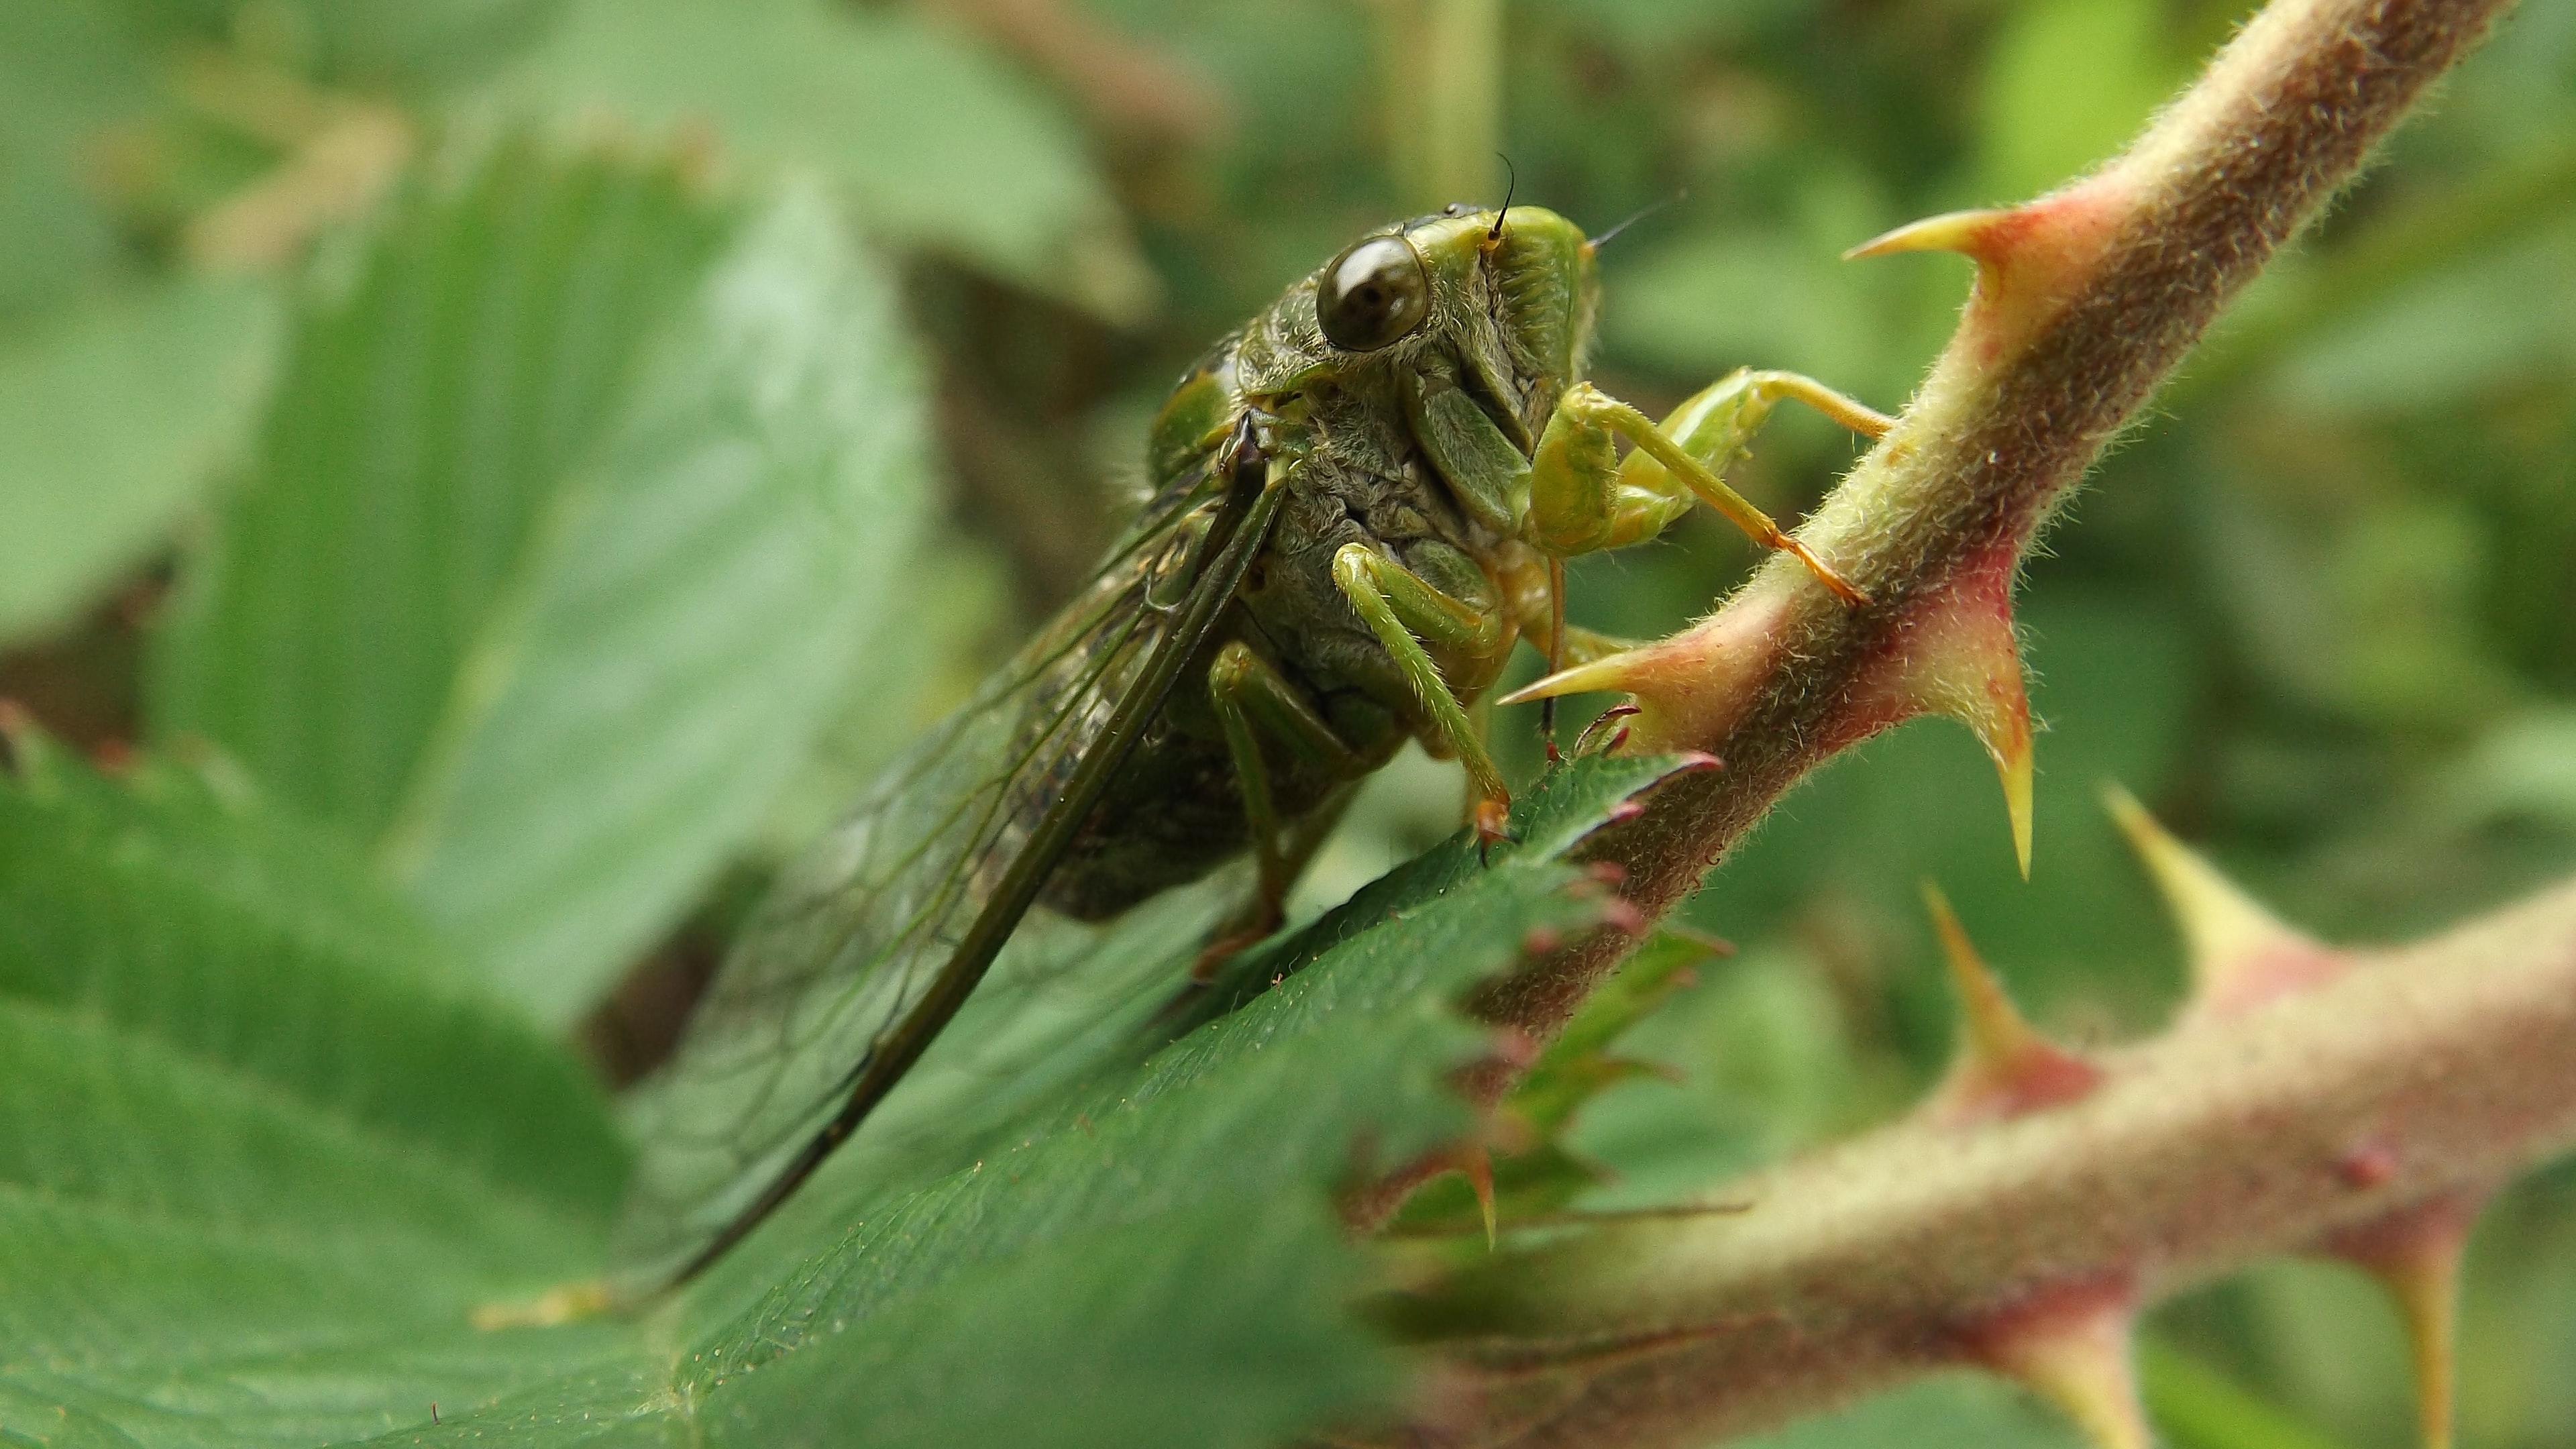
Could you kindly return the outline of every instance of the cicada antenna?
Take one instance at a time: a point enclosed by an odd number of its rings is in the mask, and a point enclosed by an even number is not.
[[[1645,206],[1614,225],[1599,236],[1587,239],[1590,246],[1597,250],[1637,223],[1661,212],[1685,199],[1688,193],[1686,187]]]

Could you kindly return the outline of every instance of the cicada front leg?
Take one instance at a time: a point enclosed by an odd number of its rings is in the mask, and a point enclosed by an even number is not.
[[[1722,470],[1743,454],[1780,399],[1797,399],[1856,432],[1877,438],[1893,420],[1814,380],[1794,372],[1739,370],[1686,401],[1660,424],[1585,382],[1567,389],[1542,436],[1532,463],[1527,541],[1555,559],[1652,539],[1697,501],[1706,503],[1760,544],[1796,554],[1831,590],[1855,605],[1868,602],[1864,594],[1723,481]],[[1617,437],[1632,444],[1625,459],[1618,456]]]

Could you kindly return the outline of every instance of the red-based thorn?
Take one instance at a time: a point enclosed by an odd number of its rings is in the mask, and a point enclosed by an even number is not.
[[[1648,926],[1648,921],[1643,911],[1632,902],[1622,897],[1614,897],[1602,905],[1601,924],[1631,937],[1643,934]]]
[[[2125,1274],[2046,1291],[1989,1316],[1960,1334],[1971,1357],[2053,1401],[2102,1449],[2150,1449],[2152,1442],[2137,1390],[2131,1345],[2136,1303],[2135,1287]]]
[[[1959,1049],[1950,1073],[1922,1110],[1934,1121],[1953,1126],[2016,1117],[2089,1094],[2104,1076],[2099,1066],[2050,1041],[2029,1025],[1974,947],[1941,892],[1928,880],[1922,887],[1961,1007],[1962,1026]]]
[[[2457,1308],[2461,1268],[2467,1241],[2488,1195],[2484,1189],[2471,1189],[2421,1203],[2336,1234],[2327,1241],[2328,1250],[2374,1275],[2392,1295],[2408,1330],[2417,1385],[2421,1438],[2427,1449],[2451,1449],[2455,1413]]]
[[[1590,879],[1606,886],[1615,887],[1624,883],[1628,873],[1623,863],[1610,860],[1601,860],[1589,863],[1585,869]]]
[[[1524,955],[1535,958],[1552,954],[1563,945],[1561,933],[1552,927],[1542,925],[1531,928],[1525,935],[1521,944],[1521,950]]]
[[[2194,984],[2187,1012],[2192,1019],[2224,1019],[2343,975],[2350,969],[2352,958],[2289,927],[2202,858],[2173,837],[2127,792],[2112,784],[2103,790],[2106,806],[2153,877],[2186,941]]]
[[[1494,1159],[1484,1148],[1484,1142],[1474,1142],[1458,1151],[1458,1171],[1466,1174],[1466,1185],[1476,1192],[1476,1212],[1484,1215],[1484,1246],[1491,1251],[1497,1238],[1497,1224],[1494,1220]]]

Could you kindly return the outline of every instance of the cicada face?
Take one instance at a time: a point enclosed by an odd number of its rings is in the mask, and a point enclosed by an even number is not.
[[[1567,387],[1581,378],[1598,308],[1594,250],[1580,229],[1552,211],[1517,206],[1507,213],[1473,212],[1428,220],[1398,235],[1422,257],[1433,295],[1432,337],[1474,373],[1481,384],[1519,402],[1517,434],[1535,436]]]
[[[1277,310],[1280,353],[1258,360],[1242,384],[1255,393],[1284,393],[1326,378],[1349,383],[1453,360],[1510,407],[1520,433],[1534,430],[1582,369],[1598,302],[1593,249],[1580,230],[1553,211],[1523,206],[1507,212],[1464,211],[1426,216],[1361,238],[1284,296]]]

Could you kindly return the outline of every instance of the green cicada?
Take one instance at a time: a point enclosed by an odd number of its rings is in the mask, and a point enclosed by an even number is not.
[[[1503,823],[1507,790],[1469,713],[1524,634],[1561,663],[1599,646],[1562,626],[1563,559],[1649,539],[1701,500],[1765,544],[1797,551],[1838,594],[1860,596],[1718,478],[1781,397],[1801,399],[1860,432],[1882,432],[1887,419],[1807,378],[1738,371],[1658,423],[1582,381],[1597,303],[1594,243],[1558,214],[1508,205],[1500,212],[1454,207],[1363,237],[1217,345],[1175,388],[1150,434],[1151,498],[1084,592],[787,874],[722,970],[670,1066],[648,1090],[643,1153],[622,1239],[629,1275],[666,1282],[695,1273],[758,1224],[861,1124],[957,1011],[1033,908],[1099,921],[1250,850],[1258,880],[1237,934],[1271,929],[1298,865],[1342,798],[1410,738],[1466,766],[1476,829],[1493,839]]]

